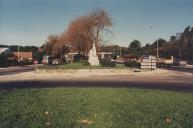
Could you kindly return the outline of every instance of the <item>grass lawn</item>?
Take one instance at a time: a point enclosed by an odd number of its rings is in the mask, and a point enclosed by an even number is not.
[[[171,128],[192,128],[193,124],[193,98],[192,93],[182,92],[164,91],[143,89],[111,88],[43,88],[39,89],[24,89],[2,90],[0,92],[0,128],[45,128],[43,127],[51,128],[137,128],[158,128],[162,127]]]
[[[52,69],[56,68],[57,70],[57,68],[66,69],[108,69],[106,68],[120,69],[129,68],[127,67],[123,64],[116,64],[116,66],[114,67],[102,67],[101,65],[95,66],[83,65],[82,63],[78,62],[72,62],[74,63],[65,64],[57,66],[47,65],[45,65],[38,68],[43,69],[41,68],[46,69]]]

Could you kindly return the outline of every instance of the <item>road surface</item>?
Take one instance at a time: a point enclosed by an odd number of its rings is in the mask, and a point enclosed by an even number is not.
[[[32,71],[33,72],[26,72],[15,74],[8,75],[4,75],[0,76],[0,89],[4,89],[25,88],[34,88],[55,87],[97,87],[130,88],[138,88],[159,89],[165,90],[184,91],[192,91],[193,87],[193,77],[192,73],[190,73],[175,71],[170,70],[170,71],[164,69],[160,69],[160,70],[145,72],[131,72],[127,74],[121,75],[116,74],[111,76],[102,74],[97,76],[96,74],[89,75],[85,74],[80,74],[82,75],[77,77],[74,73],[69,74],[71,75],[67,75],[64,73],[55,73],[57,74],[49,73],[41,73],[39,74]]]
[[[192,91],[193,87],[191,83],[177,83],[163,82],[159,82],[151,81],[153,82],[147,81],[149,82],[139,81],[103,81],[98,81],[78,80],[28,80],[26,81],[14,81],[4,82],[0,82],[0,89],[6,89],[25,88],[36,88],[55,87],[100,87],[119,88],[138,88],[157,89],[165,90],[182,91]]]
[[[187,67],[189,66],[185,67],[176,66],[173,66],[169,67],[164,67],[160,69],[165,69],[170,70],[184,72],[193,73],[193,66]]]
[[[160,89],[169,90],[188,91],[192,91],[193,87],[193,72],[192,68],[188,69],[175,67],[176,68],[170,68],[166,70],[165,69],[161,69],[159,70],[164,70],[165,74],[158,71],[152,72],[145,72],[137,73],[131,72],[131,73],[127,75],[105,76],[103,75],[99,76],[93,75],[88,77],[88,76],[84,77],[84,76],[78,78],[69,76],[65,76],[64,74],[40,74],[34,73],[36,66],[32,65],[32,66],[17,67],[13,67],[0,69],[0,89],[26,88],[32,88],[55,87],[111,87],[118,88],[122,87],[127,88],[141,88]]]
[[[36,67],[36,65],[30,65],[28,66],[18,66],[5,68],[1,68],[0,71],[0,76],[3,75],[17,74],[20,73],[25,72],[34,71]]]

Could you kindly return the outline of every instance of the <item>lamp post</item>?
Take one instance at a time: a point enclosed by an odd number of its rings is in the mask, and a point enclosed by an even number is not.
[[[159,43],[157,38],[157,63],[159,60]]]
[[[121,47],[120,48],[120,59],[122,55]]]
[[[19,42],[18,45],[18,61],[20,64],[19,53]]]
[[[156,36],[157,39],[156,40],[157,49],[156,47],[157,51],[156,49],[157,53],[156,57],[157,59],[157,63],[159,60],[159,46],[158,37]],[[151,27],[150,25],[150,29],[153,29],[152,25]]]

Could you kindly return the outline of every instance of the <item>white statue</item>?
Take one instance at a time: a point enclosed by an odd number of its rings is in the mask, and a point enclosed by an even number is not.
[[[93,43],[93,47],[94,48],[90,49],[89,54],[88,53],[89,58],[88,62],[92,65],[99,65],[99,60],[97,55],[95,43]]]

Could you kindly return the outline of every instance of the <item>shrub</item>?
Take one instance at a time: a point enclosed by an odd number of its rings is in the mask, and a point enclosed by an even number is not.
[[[81,60],[81,63],[85,66],[90,66],[90,63],[86,60]]]
[[[136,61],[130,61],[123,63],[126,65],[124,66],[131,67],[135,67],[139,68],[140,67],[140,63],[139,63]]]
[[[74,56],[74,60],[72,61],[76,62],[79,62],[80,60],[80,54],[78,54]]]
[[[141,72],[141,70],[137,69],[139,70],[135,70],[132,72]]]
[[[100,60],[101,66],[104,67],[115,67],[116,65],[116,63],[111,61],[105,60]]]
[[[4,67],[5,66],[7,65],[7,56],[3,54],[1,54],[0,57],[0,66]]]
[[[116,60],[117,59],[117,55],[113,55],[113,60]]]

